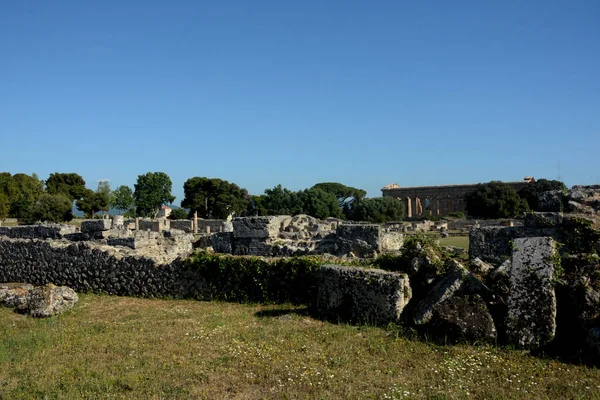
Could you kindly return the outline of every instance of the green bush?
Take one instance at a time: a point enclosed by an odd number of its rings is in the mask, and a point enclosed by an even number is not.
[[[284,258],[271,261],[256,257],[238,257],[226,255],[218,255],[205,252],[200,252],[191,256],[187,261],[188,268],[200,273],[206,285],[198,296],[199,300],[218,300],[238,302],[284,303],[303,304],[311,305],[316,298],[319,268],[323,261],[315,257],[300,257]]]
[[[464,219],[466,218],[465,214],[462,212],[451,212],[447,214],[448,217],[452,217]]]

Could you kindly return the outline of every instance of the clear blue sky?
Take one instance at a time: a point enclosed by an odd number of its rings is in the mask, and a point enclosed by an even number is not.
[[[370,197],[381,196],[380,187],[393,182],[406,186],[521,180],[526,175],[555,179],[560,174],[567,185],[600,183],[600,0],[531,1],[322,1],[56,1],[3,1],[0,6],[0,171],[35,173],[45,179],[51,172],[78,172],[93,189],[100,179],[110,179],[112,187],[134,184],[140,173],[164,171],[172,178],[177,205],[182,200],[184,180],[194,176],[216,177],[234,182],[256,195],[278,184],[296,191],[327,180],[365,189]]]

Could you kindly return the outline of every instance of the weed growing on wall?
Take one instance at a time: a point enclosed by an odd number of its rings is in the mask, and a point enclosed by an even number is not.
[[[323,261],[315,257],[297,257],[268,260],[258,257],[238,257],[200,252],[193,255],[186,261],[187,267],[196,272],[202,277],[204,286],[202,293],[196,295],[200,300],[219,300],[239,302],[282,303],[305,304],[310,305],[317,295],[318,274],[319,268]]]

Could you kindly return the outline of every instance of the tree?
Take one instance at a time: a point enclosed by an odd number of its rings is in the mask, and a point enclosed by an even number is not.
[[[242,215],[249,205],[250,197],[246,189],[242,188],[235,184],[218,178],[194,177],[187,180],[184,184],[184,198],[181,203],[181,207],[190,209],[190,213],[198,212],[198,215],[204,218],[211,218],[224,219],[230,214]]]
[[[530,209],[537,211],[539,210],[539,206],[538,202],[539,196],[542,192],[558,190],[564,193],[568,190],[566,186],[563,182],[556,180],[539,179],[536,182],[530,183],[518,192],[518,195],[525,200],[528,204]]]
[[[343,208],[348,219],[356,221],[364,221],[376,223],[380,223],[388,221],[398,221],[404,217],[404,206],[401,201],[391,197],[382,197],[378,198],[368,198],[353,202],[350,206]]]
[[[55,222],[60,222],[69,221],[73,218],[72,211],[72,202],[70,198],[63,194],[57,194],[53,195],[48,193],[43,193],[34,204],[32,212],[32,217],[36,220]]]
[[[23,220],[29,220],[31,209],[36,200],[44,193],[43,181],[39,179],[35,173],[30,176],[22,173],[18,173],[12,176],[6,172],[0,174],[0,192],[4,195],[9,207],[9,216]]]
[[[303,213],[303,209],[297,192],[293,192],[283,187],[280,184],[271,189],[266,189],[263,196],[261,196],[260,203],[261,209],[265,211],[263,215],[295,215]]]
[[[245,215],[252,216],[263,216],[268,215],[267,209],[266,209],[264,204],[266,195],[251,195],[248,206],[246,210]]]
[[[110,188],[108,181],[100,181],[97,190],[93,191],[87,188],[82,199],[76,200],[76,207],[85,214],[87,218],[93,218],[96,213],[100,211],[108,212],[109,208]]]
[[[98,186],[96,191],[100,205],[99,211],[104,211],[102,212],[108,213],[110,209],[110,201],[111,193],[110,184],[108,180],[99,181]]]
[[[0,221],[5,219],[8,217],[10,209],[10,205],[8,197],[2,192],[0,192]]]
[[[162,205],[171,204],[176,198],[171,194],[172,186],[172,181],[166,173],[162,172],[149,172],[138,176],[137,182],[134,186],[135,189],[134,194],[137,214],[141,216],[149,216],[155,219]]]
[[[512,187],[505,183],[496,181],[477,185],[474,191],[465,194],[466,210],[470,216],[481,218],[507,218],[516,216],[528,210],[528,205],[526,201],[520,197]]]
[[[168,219],[175,220],[184,219],[188,219],[188,211],[182,208],[173,208],[169,216],[168,215]]]
[[[81,176],[75,173],[51,173],[46,183],[46,189],[49,194],[62,194],[70,198],[72,202],[83,197],[86,192],[86,182]]]
[[[118,210],[122,213],[131,210],[135,205],[135,200],[133,192],[131,188],[125,185],[121,185],[116,189],[112,192],[109,202],[110,207]]]
[[[366,191],[356,188],[347,186],[340,183],[334,182],[322,182],[324,183],[319,183],[313,186],[312,189],[320,189],[326,192],[331,193],[335,195],[338,201],[339,207],[341,208],[347,203],[353,201],[361,200],[366,195]]]
[[[323,219],[331,217],[338,218],[342,218],[343,216],[341,208],[339,206],[339,199],[332,193],[314,187],[297,193],[297,195],[301,209],[303,214],[307,214],[319,219]]]

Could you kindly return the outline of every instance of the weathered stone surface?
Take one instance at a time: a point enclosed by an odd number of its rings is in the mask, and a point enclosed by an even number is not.
[[[556,329],[556,297],[552,280],[554,275],[555,241],[550,237],[537,237],[535,238],[520,238],[514,240],[514,246],[509,274],[510,280],[510,290],[508,298],[507,333],[509,342],[521,347],[534,348],[551,341],[554,337]]]
[[[108,219],[97,219],[95,220],[91,220],[83,221],[81,225],[81,231],[84,233],[92,233],[106,231],[112,228],[112,221]]]
[[[484,261],[495,265],[499,265],[512,255],[513,244],[515,239],[520,238],[547,236],[555,236],[559,228],[552,226],[537,227],[525,226],[505,227],[495,226],[472,229],[470,233],[469,248],[469,255],[470,259],[479,258]]]
[[[485,262],[478,258],[474,258],[476,259],[471,260],[471,265],[473,269],[473,271],[484,275],[494,269],[494,267],[490,264]]]
[[[318,312],[327,318],[364,322],[372,324],[386,324],[390,322],[398,322],[402,311],[412,296],[407,274],[393,273],[375,269],[366,269],[333,265],[325,265],[320,268],[319,279],[319,287],[317,303]]]
[[[417,326],[429,331],[438,338],[443,338],[454,342],[459,341],[478,341],[495,342],[497,334],[493,319],[487,308],[486,302],[482,299],[482,295],[490,296],[485,287],[478,279],[461,266],[457,265],[455,270],[449,273],[437,282],[429,291],[426,297],[418,304],[413,313],[413,323]]]
[[[201,276],[189,271],[179,257],[181,253],[169,253],[158,247],[153,246],[140,250],[103,245],[93,242],[72,242],[55,240],[13,239],[0,237],[0,282],[27,282],[37,286],[52,282],[58,285],[66,285],[79,292],[103,292],[109,294],[146,297],[155,296],[185,297],[197,292]]]
[[[72,225],[60,224],[43,224],[41,225],[6,227],[0,227],[0,236],[5,236],[10,238],[29,239],[59,239],[66,235],[76,233],[76,227]]]
[[[212,247],[215,252],[221,253],[232,254],[233,252],[232,241],[233,243],[233,234],[229,232],[222,232],[216,233],[211,235]]]
[[[54,316],[70,309],[78,302],[78,296],[72,289],[65,286],[56,286],[52,284],[45,285],[31,289],[27,297],[27,313],[32,316],[40,318]]]
[[[349,242],[360,242],[365,243],[373,249],[378,251],[380,246],[379,240],[380,238],[381,229],[380,225],[372,224],[342,224],[337,227],[336,232],[337,237],[345,240]]]
[[[123,229],[125,224],[123,215],[116,215],[112,217],[112,226],[111,224],[112,229]]]
[[[11,308],[15,308],[22,309],[26,307],[27,303],[27,297],[31,289],[33,289],[33,285],[25,283],[0,283],[0,305]]]
[[[192,233],[193,231],[193,221],[191,220],[187,220],[183,219],[185,220],[171,220],[170,223],[170,228],[184,231],[188,233]]]
[[[233,232],[234,238],[252,238],[256,239],[277,238],[279,232],[281,221],[291,217],[288,216],[267,216],[263,217],[237,217],[233,219]]]
[[[379,242],[379,248],[381,252],[392,252],[400,250],[402,248],[404,241],[404,234],[397,232],[387,232],[381,231]]]
[[[488,342],[492,343],[496,342],[497,334],[493,318],[488,310],[486,302],[478,295],[467,295],[463,296],[453,296],[436,306],[433,310],[433,315],[430,322],[430,328],[435,330],[437,335],[443,335],[445,339],[454,342]]]
[[[574,211],[588,213],[592,214],[600,211],[600,185],[590,185],[588,186],[575,186],[570,190],[568,198],[569,200],[569,205]]]
[[[525,226],[530,227],[536,227],[540,228],[549,227],[556,227],[560,226],[563,222],[563,214],[559,212],[532,212],[526,214],[525,221]]]
[[[544,212],[559,212],[563,211],[563,195],[562,191],[558,190],[553,190],[539,193],[538,198],[538,210]]]

